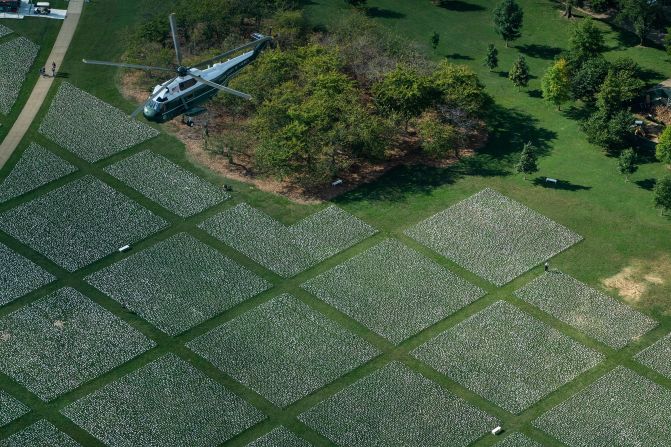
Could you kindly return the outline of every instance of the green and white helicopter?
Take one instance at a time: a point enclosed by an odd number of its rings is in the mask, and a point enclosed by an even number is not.
[[[220,91],[250,100],[252,96],[227,87],[228,82],[246,66],[256,59],[261,52],[272,42],[272,37],[266,36],[256,33],[252,35],[253,41],[191,66],[187,67],[182,65],[181,52],[177,36],[175,14],[170,14],[169,19],[176,56],[177,68],[159,67],[83,59],[83,63],[135,69],[177,72],[177,76],[156,86],[147,101],[136,109],[130,116],[134,117],[141,112],[148,121],[160,123],[168,121],[179,115],[185,115],[187,124],[193,124],[192,118],[206,111],[201,105],[209,100]],[[250,50],[220,63],[226,57],[250,49]],[[197,67],[208,67],[203,69]]]

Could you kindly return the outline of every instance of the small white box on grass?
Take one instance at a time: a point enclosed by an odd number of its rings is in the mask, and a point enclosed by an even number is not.
[[[494,435],[497,435],[501,433],[502,431],[502,427],[500,426],[498,426],[493,429],[492,429],[491,433]]]
[[[121,253],[128,251],[130,249],[130,245],[125,245],[121,247],[117,250]]]

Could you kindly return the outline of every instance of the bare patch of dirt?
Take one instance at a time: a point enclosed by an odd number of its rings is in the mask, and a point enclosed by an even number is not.
[[[664,286],[671,276],[671,256],[665,255],[652,260],[633,260],[630,265],[626,266],[618,273],[608,278],[603,279],[602,283],[606,288],[615,289],[622,298],[632,303],[638,303],[652,288],[657,287]]]

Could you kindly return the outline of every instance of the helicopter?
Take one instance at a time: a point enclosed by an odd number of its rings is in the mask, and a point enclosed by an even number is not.
[[[131,117],[135,117],[141,112],[148,121],[159,123],[167,122],[177,116],[184,115],[186,124],[193,125],[192,117],[196,116],[206,111],[201,105],[212,98],[220,91],[249,100],[253,98],[249,95],[228,87],[227,83],[246,66],[255,60],[264,49],[272,43],[272,37],[256,33],[252,34],[252,41],[211,58],[188,67],[183,65],[180,46],[177,36],[175,14],[170,14],[169,18],[171,33],[176,54],[177,68],[157,67],[142,65],[83,59],[83,64],[102,65],[134,69],[172,72],[176,71],[177,76],[154,87],[152,93],[146,101],[131,113]],[[223,62],[218,62],[226,57],[251,48],[251,50]],[[197,67],[208,67],[202,70]]]

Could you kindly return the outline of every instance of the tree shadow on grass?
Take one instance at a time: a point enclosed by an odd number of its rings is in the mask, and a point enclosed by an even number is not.
[[[576,121],[583,121],[587,119],[590,115],[594,109],[591,107],[584,105],[582,106],[572,105],[563,110],[563,114],[567,117]]]
[[[437,5],[440,7],[452,11],[466,12],[473,11],[482,11],[486,9],[483,6],[466,2],[459,0],[443,0]]]
[[[529,57],[544,59],[553,59],[557,56],[562,53],[562,49],[557,47],[553,47],[548,45],[538,44],[526,44],[517,47],[520,52]]]
[[[473,57],[466,55],[465,55],[458,53],[453,53],[445,56],[445,57],[449,59],[460,60],[473,60]]]
[[[366,9],[366,15],[373,18],[379,18],[400,19],[407,16],[403,13],[387,9],[376,7],[370,7]]]
[[[646,190],[651,191],[653,190],[656,184],[657,180],[653,178],[646,178],[648,179],[639,180],[634,182],[635,184],[641,188]]]
[[[536,186],[540,186],[545,188],[552,189],[571,191],[589,190],[593,187],[587,186],[574,184],[569,181],[562,180],[558,179],[556,183],[546,181],[546,177],[536,177],[532,183]]]
[[[542,98],[542,91],[539,89],[535,89],[533,90],[529,90],[527,93],[530,97],[535,98]]]
[[[527,113],[514,109],[508,109],[498,105],[493,105],[488,116],[489,139],[487,145],[478,151],[479,154],[487,154],[504,161],[508,161],[511,167],[516,161],[511,156],[516,155],[520,152],[524,143],[530,142],[536,147],[538,156],[548,155],[550,148],[550,143],[557,138],[556,132],[538,125],[538,119]]]

